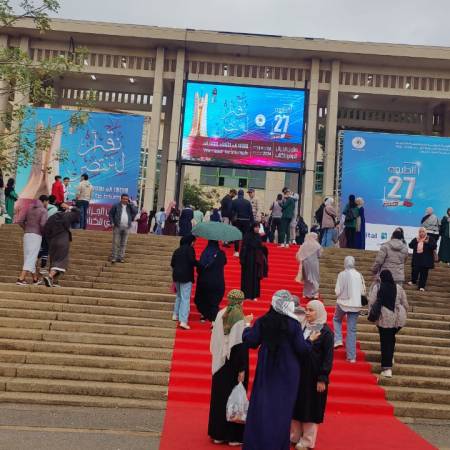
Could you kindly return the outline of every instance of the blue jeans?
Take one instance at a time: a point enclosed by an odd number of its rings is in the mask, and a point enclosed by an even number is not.
[[[192,282],[182,283],[176,282],[176,299],[173,314],[177,316],[180,322],[187,324],[189,316],[190,308],[190,299],[192,287]]]
[[[321,244],[323,248],[332,247],[334,247],[335,244],[332,239],[333,238],[334,230],[333,228],[325,228],[324,230],[323,228],[322,240]]]
[[[356,341],[357,323],[359,315],[359,312],[346,312],[341,309],[339,305],[336,305],[335,313],[333,318],[334,330],[334,340],[335,344],[343,342],[342,333],[342,322],[345,315],[347,315],[347,326],[346,349],[347,359],[352,360],[356,359]]]
[[[79,226],[74,226],[74,228],[77,228],[86,229],[87,225],[87,218],[88,214],[89,202],[87,201],[81,200],[77,200],[76,203],[76,207],[79,208],[80,212],[80,221]]]

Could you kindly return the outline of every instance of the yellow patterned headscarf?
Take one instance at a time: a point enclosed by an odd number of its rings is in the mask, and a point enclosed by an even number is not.
[[[227,335],[229,334],[234,324],[245,318],[242,306],[245,296],[243,292],[236,289],[232,289],[228,294],[228,305],[226,310],[223,316],[223,324],[224,334]]]

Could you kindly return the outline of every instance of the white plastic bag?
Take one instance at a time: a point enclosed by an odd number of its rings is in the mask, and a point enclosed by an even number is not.
[[[246,390],[241,382],[235,386],[230,395],[227,402],[226,411],[226,417],[228,422],[240,423],[243,424],[246,420],[249,403],[247,396]]]
[[[263,224],[260,224],[259,227],[259,232],[260,236],[265,236],[265,230]]]

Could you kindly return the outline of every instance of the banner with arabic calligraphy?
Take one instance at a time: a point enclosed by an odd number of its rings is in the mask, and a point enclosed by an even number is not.
[[[131,199],[136,199],[140,166],[140,156],[144,117],[135,115],[90,112],[87,124],[76,128],[71,127],[71,119],[75,111],[67,110],[43,108],[31,108],[21,128],[21,137],[34,144],[35,153],[32,165],[18,168],[16,186],[19,197],[17,204],[18,215],[23,214],[29,202],[43,194],[49,194],[56,175],[70,178],[68,199],[73,200],[82,174],[87,173],[94,189],[89,211],[89,229],[104,229],[108,227],[108,211],[112,204],[118,201],[122,193],[127,193]],[[43,145],[39,145],[39,131],[45,127],[51,127],[51,138]],[[58,160],[58,154],[62,155],[62,159]]]
[[[297,171],[301,168],[304,127],[305,91],[300,89],[291,89],[196,82],[189,81],[186,90],[181,158],[184,162],[208,165],[243,166]]]

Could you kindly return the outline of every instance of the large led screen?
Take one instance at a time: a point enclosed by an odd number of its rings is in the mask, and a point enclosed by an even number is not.
[[[302,148],[304,129],[305,90],[193,82],[188,82],[186,88],[181,158],[183,162],[200,164],[270,168],[281,170],[299,170],[302,163]]]
[[[355,131],[344,131],[343,137],[342,197],[340,202],[344,205],[350,193],[363,198],[366,221],[366,248],[375,250],[382,243],[389,239],[393,230],[400,225],[405,229],[408,242],[415,236],[427,207],[432,207],[439,218],[444,216],[450,204],[450,178],[448,174],[450,166],[450,138]]]

